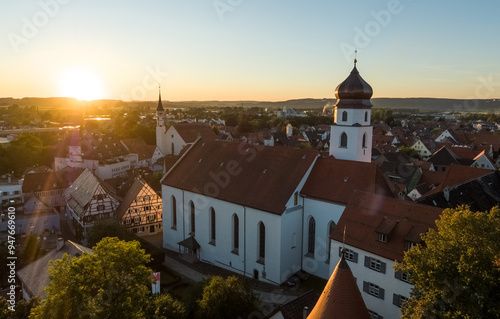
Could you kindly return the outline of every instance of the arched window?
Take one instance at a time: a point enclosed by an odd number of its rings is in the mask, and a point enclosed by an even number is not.
[[[327,255],[327,259],[328,263],[330,261],[331,251],[331,236],[336,226],[336,224],[334,221],[330,221],[328,225],[327,232],[327,250],[328,248]]]
[[[195,236],[195,207],[193,202],[191,200],[190,205],[190,219],[191,231],[191,235]]]
[[[365,111],[365,122],[368,122],[368,113],[369,112]]]
[[[312,216],[309,220],[308,231],[308,248],[307,253],[310,257],[314,257],[315,245],[315,221],[313,217]]]
[[[171,200],[171,206],[172,204],[171,211],[171,215],[172,229],[176,229],[177,223],[177,209],[176,200],[175,196],[172,195]]]
[[[347,115],[348,117],[347,111],[343,111],[342,116],[342,121],[345,121],[343,122],[347,121]]]
[[[232,252],[236,254],[238,254],[239,246],[239,219],[237,215],[235,214],[233,214],[233,247]]]
[[[364,133],[362,139],[362,148],[366,148],[367,147],[366,142],[366,133]]]
[[[344,147],[347,148],[347,134],[344,132],[343,132],[340,137],[340,147]]]
[[[257,262],[264,264],[265,262],[265,226],[264,224],[261,220],[258,225],[258,258]]]
[[[215,211],[211,206],[210,211],[210,244],[215,245],[216,237],[216,220]]]

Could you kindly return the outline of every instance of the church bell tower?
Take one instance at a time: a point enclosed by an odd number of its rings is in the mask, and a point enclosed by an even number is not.
[[[371,124],[371,109],[372,105],[370,99],[373,94],[371,86],[360,76],[356,66],[357,61],[355,58],[354,63],[354,67],[349,76],[340,84],[336,87],[335,94],[337,101],[334,111],[334,125],[331,126],[330,145],[330,149],[329,154],[338,159],[350,160],[364,162],[371,162],[373,128]]]

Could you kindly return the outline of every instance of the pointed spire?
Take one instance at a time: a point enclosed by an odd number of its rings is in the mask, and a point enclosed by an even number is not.
[[[161,88],[159,84],[159,99],[158,104],[157,111],[164,111],[164,109],[162,105],[161,92]]]
[[[370,316],[357,285],[355,279],[343,253],[342,252],[341,258],[325,287],[319,299],[307,319],[322,319],[326,318],[333,319],[340,318],[361,319],[369,319]]]

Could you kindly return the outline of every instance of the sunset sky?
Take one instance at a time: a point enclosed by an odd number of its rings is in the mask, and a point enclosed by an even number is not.
[[[68,96],[86,99],[156,100],[160,82],[164,100],[251,100],[274,101],[301,98],[334,98],[334,88],[346,78],[353,66],[354,48],[358,49],[358,69],[365,80],[372,85],[376,97],[500,98],[500,1],[428,0],[375,1],[303,0],[202,0],[124,1],[70,0],[0,1],[0,97],[39,97]]]

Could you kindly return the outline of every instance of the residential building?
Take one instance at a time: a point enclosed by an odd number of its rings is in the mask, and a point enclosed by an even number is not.
[[[161,231],[162,227],[162,202],[161,198],[146,182],[141,176],[133,178],[132,183],[126,192],[123,193],[123,199],[120,203],[116,211],[116,217],[120,225],[126,229],[140,236],[155,234]]]
[[[401,304],[410,297],[412,285],[408,274],[399,273],[394,270],[395,261],[402,262],[405,251],[415,245],[421,242],[420,234],[424,233],[430,228],[435,228],[435,222],[440,216],[442,209],[398,200],[371,193],[356,191],[348,204],[331,236],[331,268],[344,257],[347,261],[372,318],[400,318],[401,314],[400,309]]]
[[[96,176],[90,170],[85,169],[69,188],[65,190],[66,208],[69,220],[73,224],[77,237],[85,239],[88,228],[93,227],[94,221],[102,219],[116,219],[116,211],[120,203],[121,199],[112,188]]]

